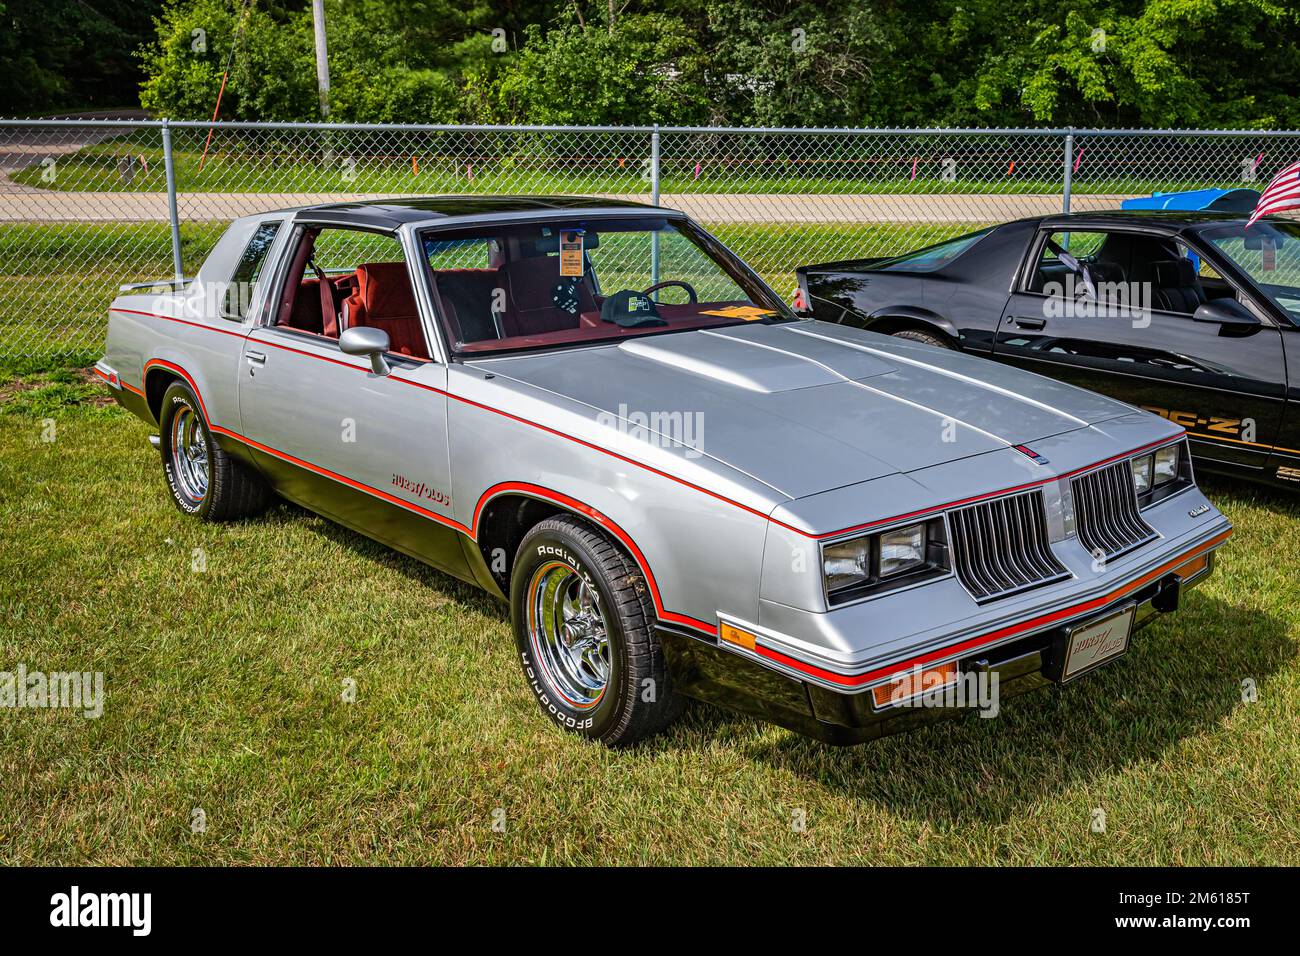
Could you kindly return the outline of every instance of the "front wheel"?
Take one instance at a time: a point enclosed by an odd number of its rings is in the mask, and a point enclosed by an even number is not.
[[[511,583],[512,625],[524,674],[539,705],[559,726],[610,746],[629,745],[661,731],[680,714],[684,701],[672,690],[660,644],[654,632],[654,613],[645,579],[636,565],[606,534],[587,522],[571,517],[558,517],[542,521],[526,535],[516,554]]]
[[[160,433],[159,449],[162,456],[164,471],[173,500],[181,512],[209,521],[228,521],[257,514],[265,508],[270,493],[264,481],[220,449],[212,438],[196,395],[188,385],[178,381],[169,386],[163,396],[159,417]]]

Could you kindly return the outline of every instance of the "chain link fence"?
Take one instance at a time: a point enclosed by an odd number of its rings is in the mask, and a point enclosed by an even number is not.
[[[1300,154],[1300,133],[1218,131],[613,128],[279,124],[80,120],[0,121],[0,255],[9,292],[0,306],[0,359],[59,360],[95,357],[102,344],[107,308],[121,284],[192,274],[231,218],[296,205],[361,198],[471,194],[568,194],[641,200],[687,211],[726,242],[783,294],[793,292],[793,268],[802,263],[893,254],[1007,219],[1055,212],[1115,208],[1126,197],[1187,189],[1262,185]]]

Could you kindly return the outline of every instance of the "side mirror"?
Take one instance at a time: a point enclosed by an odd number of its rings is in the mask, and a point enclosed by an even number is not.
[[[1251,311],[1234,299],[1228,298],[1221,298],[1209,301],[1197,307],[1192,317],[1195,321],[1219,324],[1222,328],[1242,331],[1260,326],[1261,322]]]
[[[372,370],[376,376],[387,376],[391,369],[384,356],[391,346],[389,335],[382,329],[365,326],[349,328],[343,331],[339,338],[339,347],[342,352],[352,355],[365,356],[370,359]]]

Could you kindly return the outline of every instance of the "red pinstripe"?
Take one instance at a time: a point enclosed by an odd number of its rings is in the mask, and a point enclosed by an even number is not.
[[[801,536],[814,540],[821,540],[894,522],[936,513],[954,507],[1037,487],[1070,477],[1155,447],[1182,439],[1186,431],[1141,446],[1063,474],[1053,475],[1022,484],[969,497],[828,532],[810,532],[791,525],[735,500],[644,463],[566,433],[438,388],[392,374],[390,378],[401,383],[432,392],[546,432],[652,473],[737,508]],[[262,339],[253,339],[261,344],[366,373],[368,368]],[[154,317],[232,335],[237,334],[226,330],[200,325],[164,315],[126,310],[116,310]]]
[[[649,585],[656,611],[662,621],[688,626],[716,636],[717,626],[665,608],[654,576],[645,557],[630,536],[610,519],[585,503],[541,486],[518,482],[503,482],[485,491],[477,503],[470,526],[261,443],[223,427],[211,423],[198,386],[184,368],[163,359],[151,359],[144,364],[142,381],[152,366],[162,366],[182,376],[194,391],[209,431],[224,435],[328,478],[335,480],[464,533],[477,541],[478,518],[487,501],[510,490],[554,501],[589,517],[614,534],[634,556]],[[1183,437],[1183,433],[1150,443],[1073,471],[915,511],[830,532],[811,533],[787,524],[743,504],[628,457],[538,423],[428,385],[393,375],[395,381],[430,391],[563,438],[678,483],[771,522],[807,538],[818,540],[914,517],[1058,481]],[[848,678],[798,661],[771,648],[756,645],[757,654],[845,686],[858,686],[872,679],[877,672]],[[363,372],[364,367],[256,338],[258,343]],[[989,635],[932,653],[926,660],[996,640],[1005,633]],[[118,309],[122,312],[155,317],[242,338],[236,333],[158,314]],[[1088,610],[1082,605],[1055,613],[1058,619]],[[919,659],[885,669],[890,675],[913,663],[925,662]],[[1011,626],[1023,630],[1040,625],[1033,621]],[[139,395],[145,392],[122,383]]]

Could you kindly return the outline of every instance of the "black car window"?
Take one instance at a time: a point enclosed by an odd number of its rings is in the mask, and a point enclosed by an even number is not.
[[[952,262],[967,251],[981,239],[992,231],[993,226],[974,233],[968,234],[876,263],[872,268],[876,271],[913,272],[920,273],[936,271]]]
[[[1200,236],[1249,278],[1255,290],[1266,296],[1296,323],[1300,325],[1300,222],[1270,218],[1259,220],[1248,229],[1241,223],[1226,224],[1203,230]]]
[[[1088,286],[1083,281],[1083,269],[1088,268],[1088,281],[1092,282],[1104,272],[1108,281],[1114,281],[1114,276],[1100,262],[1100,253],[1109,238],[1105,232],[1076,230],[1069,232],[1057,232],[1049,234],[1040,249],[1039,256],[1032,279],[1030,291],[1056,297],[1074,298],[1084,294]]]

